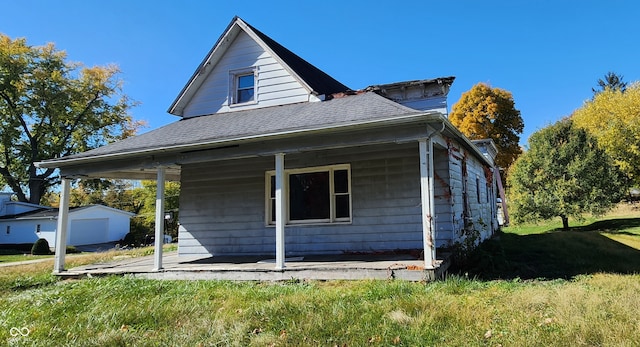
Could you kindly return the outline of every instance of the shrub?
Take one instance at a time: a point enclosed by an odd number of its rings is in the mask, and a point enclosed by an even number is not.
[[[43,238],[39,238],[33,245],[31,250],[31,254],[34,255],[47,255],[51,254],[50,248],[47,240]]]
[[[66,254],[80,253],[80,251],[74,246],[71,245],[66,247]]]
[[[153,227],[149,225],[143,218],[139,217],[131,218],[130,227],[130,233],[126,234],[122,241],[123,245],[128,246],[137,247],[144,243],[145,235],[149,234],[153,234]]]

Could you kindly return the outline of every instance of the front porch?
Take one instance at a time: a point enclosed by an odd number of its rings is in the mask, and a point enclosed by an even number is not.
[[[162,261],[164,267],[159,271],[153,271],[154,263],[154,256],[121,259],[108,262],[81,266],[57,273],[60,277],[71,278],[117,275],[128,275],[140,278],[174,280],[215,280],[260,281],[311,280],[350,280],[377,279],[381,280],[396,279],[411,281],[430,281],[443,277],[450,265],[449,253],[439,253],[433,269],[425,269],[423,260],[409,253],[387,254],[362,254],[318,255],[287,258],[285,268],[277,270],[274,266],[275,259],[255,256],[223,256],[215,257],[179,256],[176,251],[164,253]]]

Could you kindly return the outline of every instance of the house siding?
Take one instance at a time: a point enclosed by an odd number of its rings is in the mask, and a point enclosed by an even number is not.
[[[302,102],[309,100],[309,93],[275,58],[249,37],[245,32],[240,32],[224,56],[212,70],[198,91],[186,105],[183,114],[184,118],[209,114]],[[245,105],[239,105],[229,106],[230,72],[236,70],[250,68],[254,66],[257,70],[257,87],[255,97],[257,102]]]
[[[495,198],[494,183],[491,177],[485,177],[485,166],[476,158],[453,141],[448,140],[448,151],[450,168],[449,173],[450,179],[452,206],[452,240],[453,244],[464,242],[467,237],[473,236],[477,237],[476,243],[489,237],[493,234],[494,229],[491,221],[495,219],[494,212]],[[478,192],[481,199],[478,199]]]
[[[417,142],[400,145],[379,145],[287,155],[284,160],[286,169],[338,164],[351,164],[352,222],[337,224],[289,225],[285,227],[287,255],[322,253],[365,252],[404,249],[421,249],[423,245],[420,198],[420,178]],[[182,191],[179,244],[179,254],[209,254],[213,255],[272,254],[275,250],[275,227],[265,225],[265,172],[274,169],[274,158],[268,157],[183,166],[181,187]],[[438,244],[447,245],[451,243],[451,232],[443,232],[451,226],[451,204],[447,187],[442,187],[436,182],[437,212]],[[439,171],[448,172],[445,164]]]
[[[43,236],[50,232],[55,233],[56,226],[55,221],[43,219],[34,221],[28,221],[11,219],[13,220],[0,221],[0,244],[19,244],[34,243],[39,238],[46,238]],[[36,227],[39,223],[41,227],[41,234],[36,233]],[[6,234],[7,226],[10,226],[10,232]],[[51,247],[54,245],[48,240]]]

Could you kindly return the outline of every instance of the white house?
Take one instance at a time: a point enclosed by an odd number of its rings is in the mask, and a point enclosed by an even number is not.
[[[0,193],[0,244],[4,245],[15,244],[31,244],[40,238],[46,239],[51,247],[55,247],[56,241],[57,222],[59,213],[58,209],[44,206],[24,203],[10,200],[12,193]],[[128,212],[100,205],[91,205],[82,207],[73,208],[69,210],[68,229],[66,244],[76,246],[113,242],[123,239],[130,229],[130,217],[134,215]]]
[[[414,250],[422,250],[426,270],[436,268],[436,251],[463,242],[471,235],[477,242],[488,237],[496,230],[496,179],[493,153],[486,155],[447,120],[447,96],[454,77],[425,79],[351,89],[309,63],[236,16],[230,23],[169,108],[181,120],[152,131],[83,153],[36,163],[41,168],[59,168],[63,180],[61,218],[66,218],[64,203],[70,182],[77,177],[156,179],[158,183],[156,226],[162,226],[164,180],[179,180],[181,185],[178,251],[180,255],[256,255],[275,256],[277,270],[285,267],[285,256]],[[162,270],[162,247],[156,242],[155,269]],[[55,264],[55,271],[64,271],[64,253]]]

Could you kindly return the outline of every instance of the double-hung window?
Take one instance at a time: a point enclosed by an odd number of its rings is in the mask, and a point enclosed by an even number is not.
[[[252,68],[230,72],[230,99],[232,100],[231,104],[241,104],[255,102],[256,81],[255,72]]]
[[[350,166],[347,164],[330,166],[289,170],[285,170],[284,207],[287,214],[286,224],[295,224],[351,222],[351,214]],[[267,224],[275,224],[275,171],[268,171],[266,176],[267,194],[266,208]]]

